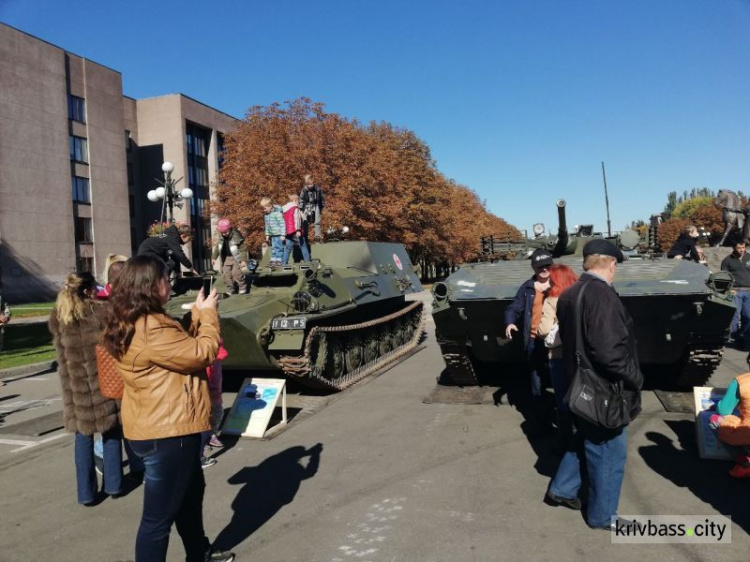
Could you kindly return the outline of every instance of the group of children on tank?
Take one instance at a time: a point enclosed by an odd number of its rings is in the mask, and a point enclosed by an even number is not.
[[[324,196],[322,190],[313,181],[312,176],[308,174],[304,179],[304,184],[300,195],[289,194],[287,203],[282,206],[274,203],[270,197],[263,197],[260,202],[264,215],[266,243],[271,252],[269,264],[272,267],[288,263],[289,257],[293,255],[295,247],[299,248],[303,261],[310,261],[309,228],[310,223],[314,225],[316,237],[320,237],[320,218],[324,203]]]

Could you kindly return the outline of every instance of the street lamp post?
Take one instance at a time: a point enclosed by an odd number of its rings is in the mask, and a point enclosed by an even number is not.
[[[173,163],[166,161],[162,164],[162,170],[164,174],[164,181],[154,178],[161,185],[155,189],[148,192],[147,197],[150,201],[155,202],[162,200],[162,207],[160,219],[163,235],[163,227],[165,216],[165,210],[168,211],[168,220],[170,224],[174,224],[173,209],[175,206],[182,208],[182,201],[190,199],[194,193],[188,186],[178,191],[176,186],[183,178],[174,181],[171,176],[174,169]]]

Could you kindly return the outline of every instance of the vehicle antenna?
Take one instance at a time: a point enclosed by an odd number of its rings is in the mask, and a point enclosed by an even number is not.
[[[612,237],[611,228],[610,215],[609,208],[608,193],[607,189],[606,176],[604,163],[602,160],[602,168],[604,187],[605,198],[605,202],[607,218],[607,225],[608,237]]]

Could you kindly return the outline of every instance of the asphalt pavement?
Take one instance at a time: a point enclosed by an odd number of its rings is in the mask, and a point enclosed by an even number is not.
[[[588,529],[579,512],[543,504],[544,493],[559,460],[552,438],[528,439],[520,428],[523,418],[506,400],[495,406],[490,388],[483,403],[474,405],[426,404],[422,400],[431,392],[444,365],[434,338],[434,325],[429,317],[423,349],[378,377],[363,381],[269,441],[242,440],[218,454],[218,463],[205,471],[207,485],[204,509],[208,537],[237,552],[237,560],[327,562],[422,562],[524,560],[692,561],[731,562],[748,559],[750,518],[747,502],[749,481],[729,478],[730,463],[697,458],[692,414],[667,413],[652,391],[644,393],[644,411],[629,428],[628,462],[620,505],[621,514],[733,515],[732,544],[714,545],[685,544],[631,545],[612,544],[609,533]],[[72,436],[59,430],[29,435],[53,421],[60,408],[58,375],[48,373],[14,380],[0,388],[0,475],[3,491],[0,560],[111,561],[132,560],[142,500],[142,486],[120,499],[107,499],[94,508],[76,505]],[[725,387],[733,375],[745,371],[745,354],[729,348],[712,384]],[[168,560],[175,561],[185,558],[178,535],[173,531]],[[225,392],[225,406],[230,406],[235,394]]]

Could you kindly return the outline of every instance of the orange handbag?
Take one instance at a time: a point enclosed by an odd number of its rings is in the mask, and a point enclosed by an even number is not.
[[[97,344],[95,350],[100,388],[100,392],[103,397],[113,399],[122,400],[124,388],[124,382],[117,368],[115,359],[102,345]]]

